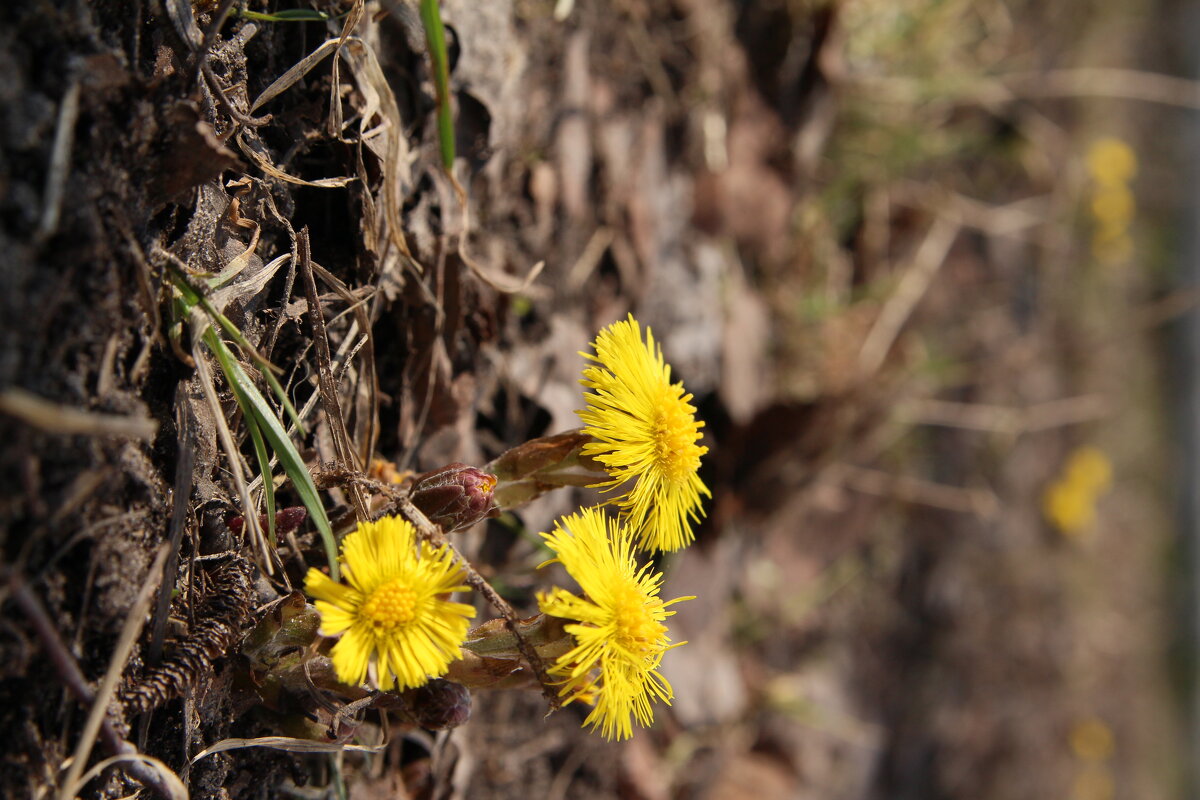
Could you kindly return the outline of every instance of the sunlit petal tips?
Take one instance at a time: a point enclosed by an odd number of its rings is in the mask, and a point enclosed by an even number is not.
[[[393,516],[362,524],[343,540],[340,560],[349,585],[338,583],[316,569],[310,569],[305,581],[305,591],[314,598],[321,620],[321,635],[340,637],[330,653],[339,680],[352,685],[362,684],[370,674],[379,688],[415,688],[445,673],[451,662],[458,658],[474,608],[443,598],[451,592],[467,590],[461,568],[454,563],[450,550],[417,543],[414,528],[407,520]]]
[[[624,488],[625,493],[617,499],[623,521],[629,525],[643,549],[673,551],[688,545],[694,538],[692,527],[702,514],[701,497],[712,496],[698,475],[700,459],[709,449],[699,444],[703,423],[695,418],[696,409],[681,383],[671,383],[671,371],[648,327],[644,341],[639,323],[630,315],[627,320],[617,322],[600,331],[593,344],[594,354],[581,354],[597,363],[584,369],[581,383],[593,392],[585,394],[587,408],[578,412],[586,432],[594,441],[583,447],[583,453],[603,465],[612,479],[597,486],[610,490]]]
[[[563,680],[558,691],[567,704],[577,700],[594,704],[584,724],[598,729],[609,740],[627,739],[632,735],[632,719],[645,728],[653,721],[652,703],[657,700],[669,704],[674,694],[658,669],[665,651],[679,644],[672,644],[664,620],[675,613],[666,607],[685,598],[664,602],[659,596],[663,576],[635,563],[631,532],[595,508],[563,518],[552,533],[542,534],[556,558],[581,587],[582,597],[560,588],[538,594],[539,608],[544,614],[575,621],[565,627],[576,646],[558,658],[548,673]]]

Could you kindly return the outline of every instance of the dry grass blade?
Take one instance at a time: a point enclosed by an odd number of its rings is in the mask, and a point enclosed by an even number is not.
[[[253,231],[250,242],[244,251],[236,256],[211,280],[210,285],[214,288],[223,286],[239,274],[251,263],[259,242],[261,234],[261,226],[252,222]],[[223,308],[224,304],[216,300],[215,295],[212,299],[216,308]]]
[[[0,567],[0,577],[6,577],[8,590],[17,606],[25,612],[60,679],[72,695],[80,702],[86,704],[94,704],[95,696],[43,605],[17,572]],[[130,761],[128,770],[131,775],[155,791],[162,797],[174,798],[171,781],[161,770],[153,769],[139,761]],[[101,721],[99,734],[108,749],[115,754],[133,754],[137,752],[133,745],[123,739],[116,729],[111,718],[104,716]]]
[[[168,536],[168,556],[164,569],[164,575],[156,603],[146,661],[152,666],[157,664],[160,658],[167,625],[171,596],[178,559],[178,555],[190,500],[194,457],[191,414],[182,392],[178,391],[176,397],[176,416],[178,429],[176,470],[172,501],[173,507]]]
[[[331,753],[345,751],[376,753],[381,752],[387,748],[388,744],[372,745],[359,745],[321,742],[312,740],[281,736],[268,736],[255,738],[231,738],[222,740],[205,749],[191,759],[192,764],[206,757],[217,753],[246,748],[263,747],[292,752],[326,752]]]
[[[372,49],[357,37],[347,37],[339,54],[349,65],[364,99],[364,106],[360,119],[360,137],[365,137],[371,119],[377,114],[383,119],[382,131],[385,138],[385,154],[383,168],[382,190],[384,194],[384,212],[387,223],[389,239],[402,255],[416,266],[403,234],[404,227],[400,215],[404,199],[412,189],[413,182],[409,166],[410,162],[407,143],[403,135],[403,121],[393,92]]]
[[[452,173],[446,172],[445,177],[462,210],[461,219],[461,229],[457,234],[457,255],[479,279],[500,293],[513,294],[525,292],[541,273],[545,266],[544,260],[537,262],[531,266],[524,276],[519,278],[487,267],[477,262],[468,249],[468,240],[471,230],[471,219],[469,199],[461,184]]]
[[[142,753],[126,753],[108,757],[95,765],[84,774],[70,790],[69,795],[73,796],[94,777],[114,765],[136,762],[153,771],[159,779],[155,786],[164,796],[174,800],[187,800],[190,795],[182,781],[167,765],[158,759]]]
[[[229,471],[242,506],[247,536],[257,553],[264,570],[269,574],[273,574],[273,569],[267,552],[265,538],[258,521],[257,510],[252,501],[242,469],[241,457],[223,412],[207,360],[202,353],[195,355],[199,351],[194,340],[192,349],[197,375],[212,417],[215,421],[219,440],[225,453]],[[203,313],[197,308],[192,307],[190,322],[193,332],[202,336],[211,349],[220,346],[220,341],[208,325]]]
[[[249,108],[252,113],[263,105],[281,94],[293,85],[324,59],[336,50],[339,45],[338,40],[331,39],[324,42],[311,53],[289,69],[266,88],[255,100]]]
[[[58,796],[59,800],[70,800],[75,796],[81,775],[108,709],[118,682],[144,624],[151,600],[158,585],[169,550],[164,544],[159,549],[143,585],[130,609],[110,661],[109,667],[96,692],[92,708],[83,728],[69,768]]]
[[[263,290],[279,269],[285,263],[291,258],[290,254],[284,254],[274,259],[253,275],[243,280],[214,291],[210,296],[210,301],[215,308],[223,308],[234,299],[254,296]]]
[[[236,138],[240,150],[261,169],[268,174],[283,181],[297,185],[315,188],[338,188],[343,187],[357,180],[357,177],[347,177],[325,178],[313,180],[305,180],[285,172],[274,165],[267,156],[253,145],[261,145],[256,138],[252,143],[247,141],[245,129],[239,131]]]
[[[341,369],[345,370],[359,348],[363,354],[363,376],[361,380],[366,386],[366,407],[358,421],[362,430],[359,459],[362,465],[369,464],[374,454],[375,443],[378,435],[378,380],[375,362],[374,345],[370,316],[364,305],[365,299],[357,296],[336,276],[313,261],[312,266],[314,272],[342,298],[349,304],[348,308],[354,315],[358,330],[363,331],[363,343],[369,345],[364,350],[361,344],[353,348],[349,355],[339,351],[339,360],[343,365]],[[353,326],[346,339],[353,338],[354,332]]]
[[[78,76],[72,78],[60,104],[50,164],[46,180],[45,199],[35,238],[41,242],[53,234],[57,228],[60,216],[64,189],[69,172],[74,139],[75,126],[78,119],[81,84]]]
[[[304,227],[297,235],[298,265],[305,287],[313,331],[313,340],[318,362],[318,384],[324,410],[331,429],[335,455],[340,467],[348,471],[360,471],[362,466],[355,463],[355,454],[347,431],[333,374],[327,334],[313,272],[308,230]],[[349,492],[359,521],[368,519],[369,512],[361,487],[351,485]]]
[[[156,433],[158,425],[156,421],[143,417],[122,416],[84,411],[50,402],[17,387],[8,387],[0,392],[0,410],[46,432],[65,435],[118,436],[152,441]]]

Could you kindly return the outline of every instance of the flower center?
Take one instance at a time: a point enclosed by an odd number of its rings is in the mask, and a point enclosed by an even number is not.
[[[389,631],[405,625],[413,620],[417,603],[417,593],[400,578],[384,584],[374,590],[361,607],[361,614],[369,620],[375,629]]]
[[[668,629],[653,616],[646,597],[633,586],[625,586],[617,590],[614,594],[612,606],[615,618],[617,642],[624,648],[637,655],[643,657],[652,653]]]
[[[698,427],[686,404],[680,398],[672,396],[669,392],[663,395],[657,407],[658,411],[653,430],[656,462],[669,479],[677,483],[699,469],[699,458],[706,450],[695,443],[699,436]]]

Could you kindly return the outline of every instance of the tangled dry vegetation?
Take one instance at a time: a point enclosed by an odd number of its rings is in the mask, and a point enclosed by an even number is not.
[[[1111,770],[1142,791],[1171,774],[1136,767],[1172,730],[1159,661],[1163,599],[1152,576],[1164,529],[1154,486],[1116,488],[1125,515],[1085,543],[1065,540],[1040,519],[1042,489],[1067,451],[1107,420],[1103,444],[1119,456],[1152,425],[1137,407],[1153,377],[1142,336],[1179,304],[1135,305],[1155,288],[1143,272],[1094,269],[1077,233],[1086,178],[1067,106],[1046,96],[1079,94],[1087,76],[1044,71],[1069,40],[1059,4],[844,0],[830,3],[444,1],[457,159],[446,172],[436,83],[416,3],[315,2],[325,21],[250,16],[262,3],[103,0],[9,4],[0,12],[0,91],[10,112],[3,128],[0,325],[0,496],[5,612],[0,638],[0,793],[5,796],[382,797],[1065,797],[1083,770],[1070,745],[1077,721],[1099,719],[1121,744]],[[555,711],[537,691],[465,694],[440,683],[388,705],[372,694],[332,697],[310,673],[300,685],[263,679],[303,643],[305,568],[330,563],[332,537],[401,503],[414,474],[458,461],[482,466],[517,443],[578,426],[580,352],[603,325],[633,310],[651,325],[706,421],[703,477],[714,493],[694,548],[654,563],[667,571],[666,596],[698,595],[679,607],[663,669],[677,696],[652,729],[618,748],[579,728],[586,708]],[[535,612],[541,532],[595,494],[573,488],[457,534],[457,546],[495,597],[477,605],[481,617]],[[1103,594],[1087,588],[1113,558],[1129,567]],[[1149,699],[1134,709],[1114,699],[1134,690]],[[1152,532],[1134,543],[1119,533],[1132,524]]]

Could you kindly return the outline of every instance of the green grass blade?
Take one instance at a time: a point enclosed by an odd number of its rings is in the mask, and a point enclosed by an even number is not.
[[[207,298],[193,287],[185,276],[174,265],[167,263],[169,277],[182,296],[181,303],[183,310],[182,316],[186,319],[188,307],[198,305],[207,313],[211,320],[215,320],[246,355],[260,365],[265,378],[298,430],[304,435],[306,430],[294,406],[291,402],[275,374],[277,368],[259,353],[235,325],[209,302]]]
[[[210,328],[205,335],[205,340],[216,356],[236,395],[245,400],[244,414],[254,417],[266,440],[271,446],[313,520],[322,538],[332,578],[338,581],[337,544],[332,528],[309,470],[274,412],[224,343]]]
[[[449,69],[444,27],[441,18],[438,0],[420,0],[420,14],[425,31],[427,44],[430,56],[437,103],[437,120],[439,144],[443,167],[448,172],[452,171],[455,154],[455,136],[449,88]]]
[[[243,409],[243,414],[246,420],[247,428],[251,436],[259,463],[263,484],[264,497],[267,513],[268,540],[272,547],[277,547],[276,530],[276,510],[273,480],[269,455],[260,429],[254,414],[245,414],[245,410],[249,403],[239,393],[235,393],[238,397],[239,406]]]

